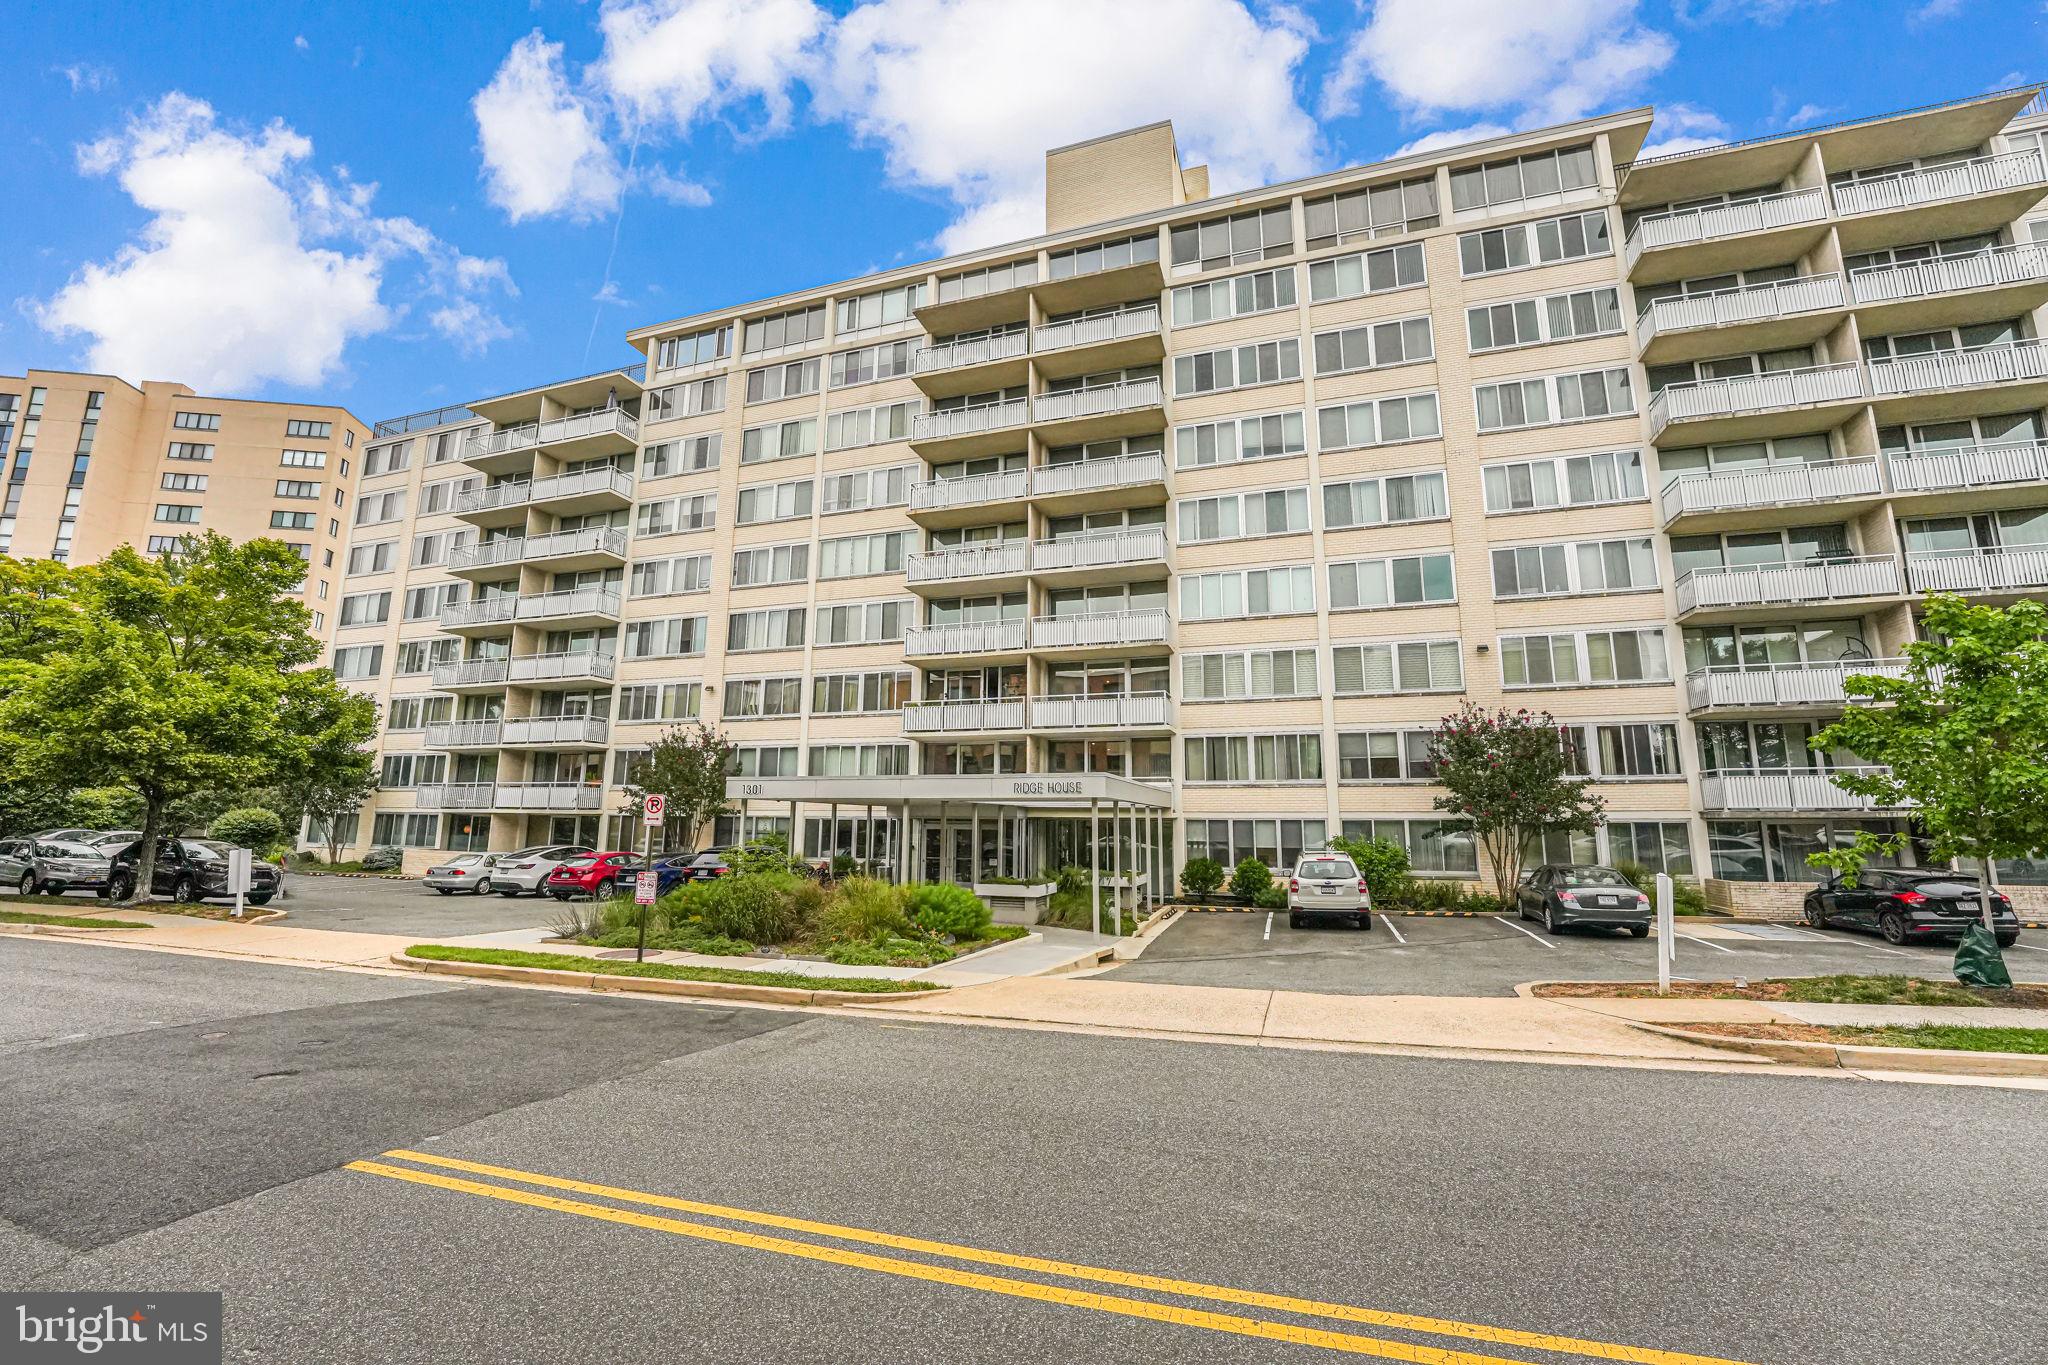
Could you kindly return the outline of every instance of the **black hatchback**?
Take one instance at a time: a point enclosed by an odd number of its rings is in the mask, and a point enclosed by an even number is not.
[[[1805,922],[1817,929],[1840,927],[1880,933],[1892,945],[1916,941],[1955,941],[1980,920],[1979,883],[1975,876],[1946,869],[1864,869],[1850,886],[1838,874],[1809,892],[1804,899]],[[2019,922],[2009,898],[1994,890],[1990,896],[1995,938],[2000,947],[2013,945],[2019,934]]]
[[[1518,914],[1522,920],[1539,919],[1548,933],[1557,934],[1572,926],[1583,925],[1624,929],[1639,939],[1648,935],[1652,913],[1649,899],[1615,869],[1591,865],[1542,865],[1530,871],[1518,887]]]

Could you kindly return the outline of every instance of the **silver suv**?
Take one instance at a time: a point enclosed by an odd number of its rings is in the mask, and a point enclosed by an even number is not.
[[[25,895],[44,893],[60,895],[71,889],[91,889],[105,896],[109,882],[110,861],[104,852],[78,841],[41,836],[0,841],[0,881]]]
[[[1342,853],[1321,852],[1301,856],[1289,880],[1287,901],[1290,927],[1300,928],[1317,919],[1331,919],[1349,922],[1364,930],[1373,929],[1369,888],[1351,859]]]

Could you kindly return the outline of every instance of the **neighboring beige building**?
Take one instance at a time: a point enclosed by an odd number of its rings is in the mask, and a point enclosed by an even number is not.
[[[1911,638],[1913,594],[1937,585],[1994,598],[2048,589],[2048,366],[2035,324],[2048,273],[2033,227],[2048,181],[2029,90],[1642,161],[1653,113],[1640,109],[1214,198],[1159,124],[1048,153],[1048,236],[634,330],[644,364],[380,427],[372,448],[466,432],[438,480],[416,456],[354,548],[391,542],[336,591],[412,602],[412,621],[336,628],[341,671],[389,702],[385,791],[353,836],[413,849],[625,842],[620,779],[665,726],[704,717],[738,741],[746,828],[791,826],[807,853],[856,849],[927,876],[1017,875],[1084,858],[1089,818],[1124,829],[1118,857],[1163,884],[1189,856],[1285,862],[1342,831],[1399,839],[1424,875],[1477,879],[1474,843],[1433,809],[1425,736],[1460,701],[1540,707],[1571,727],[1610,823],[1550,855],[1635,861],[1706,880],[1715,899],[1769,909],[1795,903],[1805,853],[1865,811],[1802,742],[1842,702],[1841,677]]]
[[[353,511],[354,467],[369,429],[344,409],[331,405],[204,397],[179,384],[149,380],[139,389],[114,376],[31,369],[23,378],[0,378],[0,553],[91,563],[123,543],[151,553],[168,547],[180,535],[213,529],[240,541],[266,536],[292,543],[310,567],[304,596],[320,633],[327,632],[339,577],[338,558]]]

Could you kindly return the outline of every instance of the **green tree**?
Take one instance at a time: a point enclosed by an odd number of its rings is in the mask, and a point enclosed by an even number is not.
[[[1198,899],[1206,897],[1217,890],[1224,883],[1224,869],[1218,860],[1207,857],[1198,857],[1187,862],[1181,870],[1181,882],[1183,890],[1189,895]]]
[[[1351,838],[1340,836],[1329,841],[1333,848],[1350,856],[1367,885],[1371,900],[1376,907],[1387,907],[1402,901],[1412,883],[1410,857],[1403,846],[1390,840]]]
[[[2027,856],[2048,845],[2048,606],[2028,600],[2003,608],[1971,605],[1956,596],[1936,595],[1928,598],[1924,640],[1906,644],[1903,677],[1850,674],[1843,685],[1854,704],[1810,742],[1816,750],[1847,750],[1878,769],[1835,772],[1834,781],[1845,790],[1886,807],[1911,807],[1919,838],[1938,861],[1973,860],[1979,865],[1979,908],[1985,930],[1993,930],[1990,900],[1994,859]],[[1853,876],[1868,860],[1908,849],[1910,834],[1858,830],[1852,843],[1810,855],[1808,862]]]
[[[1506,708],[1490,711],[1469,703],[1442,721],[1430,744],[1437,780],[1446,793],[1434,799],[1435,808],[1470,822],[1491,867],[1499,900],[1506,905],[1520,878],[1523,842],[1528,835],[1553,830],[1592,832],[1604,811],[1604,800],[1590,790],[1591,780],[1572,773],[1566,735],[1549,714]]]
[[[276,813],[261,807],[250,806],[227,810],[214,819],[207,830],[211,838],[233,845],[250,848],[258,857],[264,857],[284,837],[285,823]]]
[[[378,775],[371,755],[363,753],[360,763],[335,768],[318,780],[299,784],[295,789],[304,818],[309,819],[313,828],[320,830],[330,864],[339,860],[341,824],[350,816],[359,814],[363,805],[373,797],[378,787]]]
[[[32,678],[36,667],[74,644],[84,623],[78,598],[78,571],[52,560],[26,560],[0,555],[0,697]]]
[[[728,771],[737,747],[716,729],[701,722],[690,728],[676,727],[667,731],[633,767],[625,786],[629,813],[637,818],[649,793],[666,797],[666,824],[681,835],[683,844],[694,849],[697,832],[706,824],[732,812],[726,797]]]

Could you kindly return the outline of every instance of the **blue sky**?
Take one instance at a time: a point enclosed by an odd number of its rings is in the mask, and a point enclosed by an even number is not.
[[[324,396],[372,420],[622,362],[627,327],[1033,232],[1043,207],[1037,177],[1044,146],[1171,116],[1189,161],[1208,159],[1218,191],[1379,158],[1425,138],[1447,141],[1645,103],[1661,108],[1653,142],[1717,142],[1967,95],[2048,76],[2048,5],[2039,0],[1339,0],[1283,5],[1220,0],[629,0],[484,4],[17,6],[9,18],[13,74],[0,96],[14,191],[0,228],[8,307],[0,310],[0,372],[81,366],[249,396]]]

